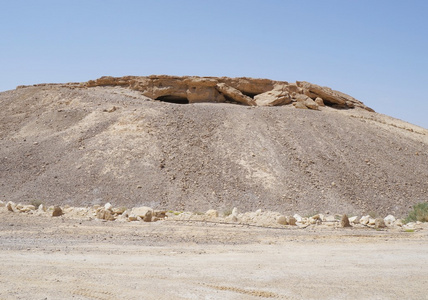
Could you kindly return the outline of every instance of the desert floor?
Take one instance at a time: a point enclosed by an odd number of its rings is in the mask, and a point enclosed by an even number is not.
[[[0,214],[0,299],[270,299],[428,299],[428,227],[412,233],[389,230],[326,228],[284,229],[200,222],[162,221],[153,223],[135,222],[103,222],[99,220],[56,218],[13,213],[2,210]]]

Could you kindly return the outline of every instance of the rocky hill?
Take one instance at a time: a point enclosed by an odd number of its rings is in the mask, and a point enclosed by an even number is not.
[[[105,77],[84,83],[48,84],[20,87],[15,90],[0,93],[0,200],[22,202],[40,201],[48,204],[92,205],[110,202],[116,206],[135,206],[144,205],[165,209],[202,211],[212,208],[226,210],[236,207],[243,210],[266,209],[288,212],[312,213],[316,212],[379,213],[405,214],[414,203],[428,200],[428,130],[377,113],[349,95],[307,82],[286,83],[267,79],[157,76],[141,77],[128,76],[119,78]]]

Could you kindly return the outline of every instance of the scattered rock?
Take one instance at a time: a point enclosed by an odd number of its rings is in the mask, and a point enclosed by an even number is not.
[[[302,217],[298,214],[294,214],[293,216],[297,223],[298,222],[302,222]]]
[[[352,227],[349,220],[347,215],[345,214],[344,214],[341,219],[341,227],[345,228],[346,227]]]
[[[396,221],[396,219],[393,215],[389,215],[385,217],[384,220],[385,225],[389,227],[393,226]]]
[[[375,223],[374,225],[376,229],[385,228],[386,226],[384,221],[385,220],[381,218],[377,218],[375,219]]]
[[[99,208],[96,213],[96,217],[99,219],[110,221],[113,221],[115,219],[111,210],[103,208]]]
[[[286,219],[288,224],[292,226],[296,226],[297,221],[295,217],[293,216],[291,216]]]
[[[359,216],[354,216],[349,218],[349,222],[352,224],[359,224],[359,220],[360,221],[358,217]]]
[[[238,209],[235,207],[234,207],[232,211],[231,215],[237,218],[239,213]]]
[[[256,102],[251,98],[250,97],[245,95],[239,90],[227,85],[224,83],[217,83],[216,88],[219,92],[223,94],[228,98],[232,99],[232,100],[246,105],[255,106]]]
[[[6,206],[7,210],[11,212],[15,212],[16,210],[16,204],[14,202],[10,201],[8,202],[7,202]]]
[[[325,105],[323,99],[319,97],[316,97],[315,102],[319,107],[324,107]]]
[[[364,225],[368,225],[369,224],[370,216],[368,215],[361,217],[360,222],[360,224]]]
[[[335,217],[336,216],[327,216],[325,221],[328,222],[336,222],[337,221]]]
[[[282,215],[280,215],[277,219],[277,223],[281,225],[287,225],[288,223],[286,217]]]
[[[104,206],[105,211],[106,210],[110,210],[111,211],[113,207],[112,206],[110,203],[106,203]]]
[[[285,105],[291,103],[292,101],[286,85],[277,85],[273,90],[260,94],[256,95],[254,98],[257,105],[258,106],[270,106]]]
[[[61,207],[57,206],[54,206],[53,209],[52,213],[52,217],[57,217],[63,215],[63,211],[62,211]]]
[[[151,222],[153,214],[153,209],[149,207],[134,207],[136,208],[132,208],[131,213],[132,214],[136,216],[141,218],[144,222]]]
[[[205,217],[206,216],[209,218],[217,218],[218,216],[219,215],[217,210],[209,209],[211,210],[209,210],[205,213]]]

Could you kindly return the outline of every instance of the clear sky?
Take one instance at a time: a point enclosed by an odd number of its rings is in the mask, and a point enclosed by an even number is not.
[[[14,89],[17,85],[50,82],[79,82],[104,76],[143,75],[158,74],[212,76],[242,76],[290,81],[303,80],[333,88],[351,95],[379,112],[428,128],[428,0],[227,0],[139,0],[27,0],[0,1],[0,91]]]

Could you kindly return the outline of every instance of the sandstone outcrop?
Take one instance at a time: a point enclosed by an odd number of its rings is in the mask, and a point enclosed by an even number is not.
[[[346,109],[358,107],[369,111],[373,110],[351,96],[329,88],[303,81],[299,81],[295,83],[289,83],[285,81],[277,81],[266,79],[214,77],[152,75],[147,77],[139,76],[111,77],[107,76],[76,85],[80,87],[114,86],[124,87],[140,92],[145,96],[155,100],[183,104],[191,103],[210,102],[218,103],[225,102],[232,102],[252,106],[271,106],[286,105],[295,102],[301,102],[293,105],[297,108],[307,108],[316,110],[325,105],[337,108]]]

